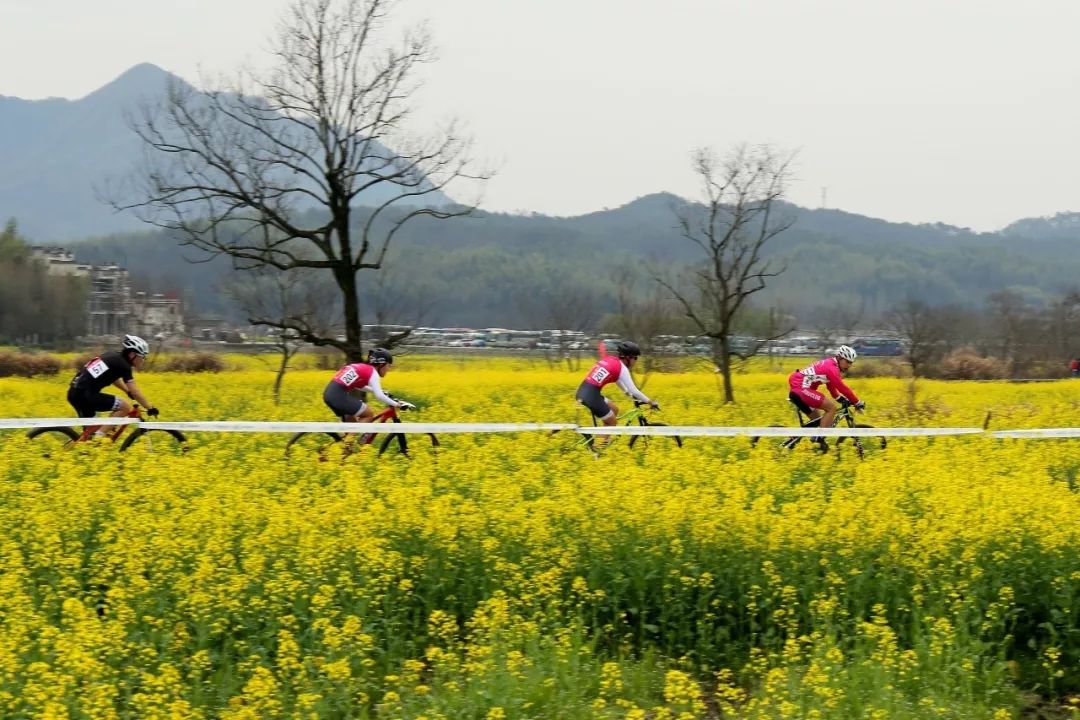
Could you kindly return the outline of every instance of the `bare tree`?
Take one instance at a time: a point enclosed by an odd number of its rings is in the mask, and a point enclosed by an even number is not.
[[[334,305],[338,299],[333,287],[319,281],[318,273],[305,267],[281,272],[270,267],[243,273],[234,273],[233,281],[225,290],[246,314],[250,323],[279,329],[273,341],[280,354],[280,360],[272,392],[275,404],[279,402],[283,379],[295,354],[306,344],[302,336],[294,328],[301,325],[321,334],[328,335],[335,332],[334,322],[339,313]]]
[[[407,273],[400,272],[401,262],[394,265],[387,265],[377,272],[371,287],[372,293],[369,304],[372,320],[375,327],[374,336],[370,338],[377,347],[393,348],[406,341],[414,328],[424,323],[435,309],[435,302],[427,287],[410,283]],[[393,330],[401,326],[405,326],[403,330]]]
[[[768,146],[752,147],[744,145],[737,147],[721,161],[710,149],[698,149],[693,156],[693,166],[702,183],[704,200],[702,204],[689,204],[676,211],[682,235],[700,248],[704,255],[700,263],[689,269],[686,283],[677,283],[660,278],[656,279],[673,294],[699,335],[711,339],[712,358],[722,377],[724,402],[734,402],[732,359],[744,358],[757,351],[758,343],[744,349],[733,347],[731,337],[750,297],[765,288],[767,279],[779,274],[785,269],[764,258],[762,253],[766,243],[793,225],[793,218],[781,212],[780,204],[790,179],[791,155],[782,155]]]
[[[637,275],[631,267],[622,266],[615,269],[611,275],[616,294],[617,312],[609,318],[606,324],[608,329],[623,338],[634,341],[642,348],[645,364],[637,366],[644,379],[638,384],[643,385],[657,363],[657,337],[663,333],[673,331],[680,323],[681,318],[669,293],[658,284],[654,282],[647,292],[639,292]]]
[[[823,308],[816,313],[814,326],[823,347],[827,348],[832,346],[837,337],[843,337],[845,342],[849,342],[851,338],[862,319],[865,308],[865,301],[861,301],[856,305],[840,303]]]
[[[1050,310],[1050,335],[1051,343],[1047,350],[1047,354],[1061,358],[1071,358],[1080,356],[1080,290],[1073,289],[1065,293],[1052,303]]]
[[[599,296],[592,288],[569,280],[560,280],[554,285],[522,295],[519,301],[522,310],[534,326],[554,331],[551,336],[551,346],[545,354],[550,366],[565,360],[568,370],[576,370],[580,365],[580,353],[571,353],[572,336],[564,332],[584,333],[594,329],[599,318]]]
[[[419,66],[432,60],[429,37],[422,28],[406,31],[397,44],[382,39],[393,0],[295,0],[280,28],[274,50],[276,68],[264,75],[243,71],[229,91],[197,91],[185,84],[172,84],[162,105],[147,108],[130,123],[144,144],[146,159],[137,201],[120,207],[135,208],[144,220],[177,232],[182,242],[209,253],[229,255],[238,268],[313,269],[330,273],[339,293],[344,337],[324,334],[299,321],[285,327],[310,344],[340,348],[351,361],[363,358],[358,272],[381,269],[393,237],[406,222],[421,215],[443,219],[468,214],[473,207],[452,204],[442,192],[453,181],[488,177],[470,169],[469,145],[453,124],[426,137],[405,131]]]
[[[947,352],[949,338],[954,337],[953,320],[955,313],[949,308],[932,307],[919,300],[909,298],[898,308],[885,314],[883,320],[904,342],[906,349],[905,356],[915,377],[925,376],[928,366],[940,358]]]

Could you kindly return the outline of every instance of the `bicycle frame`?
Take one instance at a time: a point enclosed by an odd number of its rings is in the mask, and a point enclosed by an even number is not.
[[[405,433],[395,433],[391,428],[379,427],[370,427],[389,423],[401,423],[396,406],[386,408],[374,416],[370,422],[358,423],[369,427],[358,428],[356,433],[327,432],[321,433],[300,432],[293,435],[286,445],[285,453],[289,454],[291,448],[303,437],[310,435],[327,435],[333,443],[342,443],[343,456],[356,452],[365,446],[373,443],[376,437],[381,434],[386,436],[379,447],[378,454],[382,455],[393,440],[397,439],[399,450],[403,456],[409,457],[407,437]],[[437,436],[432,433],[426,433],[430,439],[434,449],[440,446]]]
[[[90,440],[98,430],[108,426],[100,425],[88,425],[74,442],[84,442]],[[105,431],[105,436],[115,443],[125,431],[128,425],[119,425]],[[126,414],[120,417],[134,418],[141,420],[145,419],[138,404],[134,404],[131,410]]]
[[[656,423],[649,420],[643,408],[649,404],[635,400],[633,408],[616,417],[616,424],[621,423],[628,426],[636,422],[640,426],[663,425],[665,423]],[[590,434],[578,441],[578,445],[583,445],[596,453],[595,436]],[[630,435],[627,445],[632,448],[639,439],[644,436]],[[683,439],[677,435],[670,438],[681,448]],[[594,428],[598,426],[595,415],[591,417]]]
[[[104,428],[103,435],[115,443],[119,440],[129,425],[108,426],[94,423],[94,418],[86,418],[87,424],[80,434],[70,426],[47,427],[39,427],[31,430],[26,434],[31,440],[42,436],[51,437],[62,436],[66,438],[65,446],[90,441],[98,431]],[[138,439],[152,432],[164,432],[176,440],[179,445],[181,452],[187,452],[186,438],[181,431],[171,429],[159,430],[141,425],[137,425],[132,433],[128,434],[120,445],[120,452],[128,450]],[[123,417],[141,420],[145,419],[140,407],[137,403]]]
[[[853,405],[842,396],[838,401],[840,406],[834,416],[834,420],[833,427],[837,426],[841,421],[845,422],[849,427],[855,427],[855,420],[851,409]],[[804,411],[794,403],[792,403],[800,427],[816,427],[820,426],[821,416],[814,418],[809,418],[804,422]]]
[[[840,396],[837,400],[839,407],[834,417],[833,428],[842,423],[851,428],[860,427],[870,427],[856,423],[852,404],[846,397]],[[804,422],[805,410],[789,396],[789,400],[794,408],[799,426],[803,428],[820,426],[821,416],[814,418],[810,417]],[[851,437],[851,442],[861,459],[865,450],[862,437]],[[789,438],[782,443],[782,447],[792,449],[803,439],[800,435]],[[824,437],[811,438],[818,443],[820,452],[828,452],[828,444]],[[879,440],[882,450],[886,447],[888,441],[882,436]],[[838,437],[836,441],[837,447],[845,441],[845,437]]]
[[[388,422],[401,423],[396,407],[389,406],[373,417],[369,424],[384,423]],[[378,432],[368,432],[366,433],[358,434],[358,442],[362,445],[368,445],[372,443]]]

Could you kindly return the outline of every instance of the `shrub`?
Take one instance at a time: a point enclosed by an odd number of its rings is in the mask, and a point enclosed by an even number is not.
[[[997,358],[980,356],[973,347],[965,346],[952,351],[941,360],[938,370],[941,378],[953,380],[982,380],[1001,379],[1007,376],[1005,364]]]
[[[222,372],[225,368],[225,362],[216,354],[204,352],[172,356],[164,363],[160,370],[164,372],[184,372],[188,373],[201,372]]]
[[[0,377],[18,376],[23,377],[32,377],[40,375],[55,375],[60,371],[62,364],[60,360],[53,356],[22,353],[0,352]]]

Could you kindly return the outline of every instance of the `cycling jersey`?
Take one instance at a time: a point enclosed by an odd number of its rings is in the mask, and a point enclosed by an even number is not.
[[[400,404],[391,398],[382,390],[379,375],[375,367],[366,363],[355,363],[344,366],[336,373],[331,382],[338,384],[349,390],[357,390],[370,391],[380,402],[393,407],[400,407]]]
[[[589,371],[582,384],[588,384],[598,388],[602,388],[613,382],[629,396],[640,402],[647,403],[651,401],[636,387],[629,370],[623,362],[616,356],[609,355],[598,360]]]
[[[843,382],[836,358],[831,357],[819,360],[808,366],[792,373],[789,377],[789,384],[791,391],[804,397],[817,395],[816,391],[819,386],[824,383],[826,388],[834,399],[840,395],[847,397],[853,403],[859,403],[858,399],[854,392]]]
[[[71,383],[71,387],[80,393],[95,393],[112,384],[118,379],[123,379],[126,383],[133,380],[133,366],[122,353],[115,351],[109,351],[92,359],[80,370]]]

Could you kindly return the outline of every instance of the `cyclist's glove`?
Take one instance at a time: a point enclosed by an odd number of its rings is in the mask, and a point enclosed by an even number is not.
[[[854,404],[854,407],[860,412],[865,410],[865,402],[860,400],[860,401]]]
[[[404,401],[398,401],[398,409],[404,411],[411,410],[415,410],[416,406],[414,404]]]
[[[159,409],[156,407],[147,409],[147,415],[151,417],[158,417],[159,413]]]
[[[658,402],[654,400],[650,400],[649,405],[654,409],[659,411],[660,410],[660,406]]]

